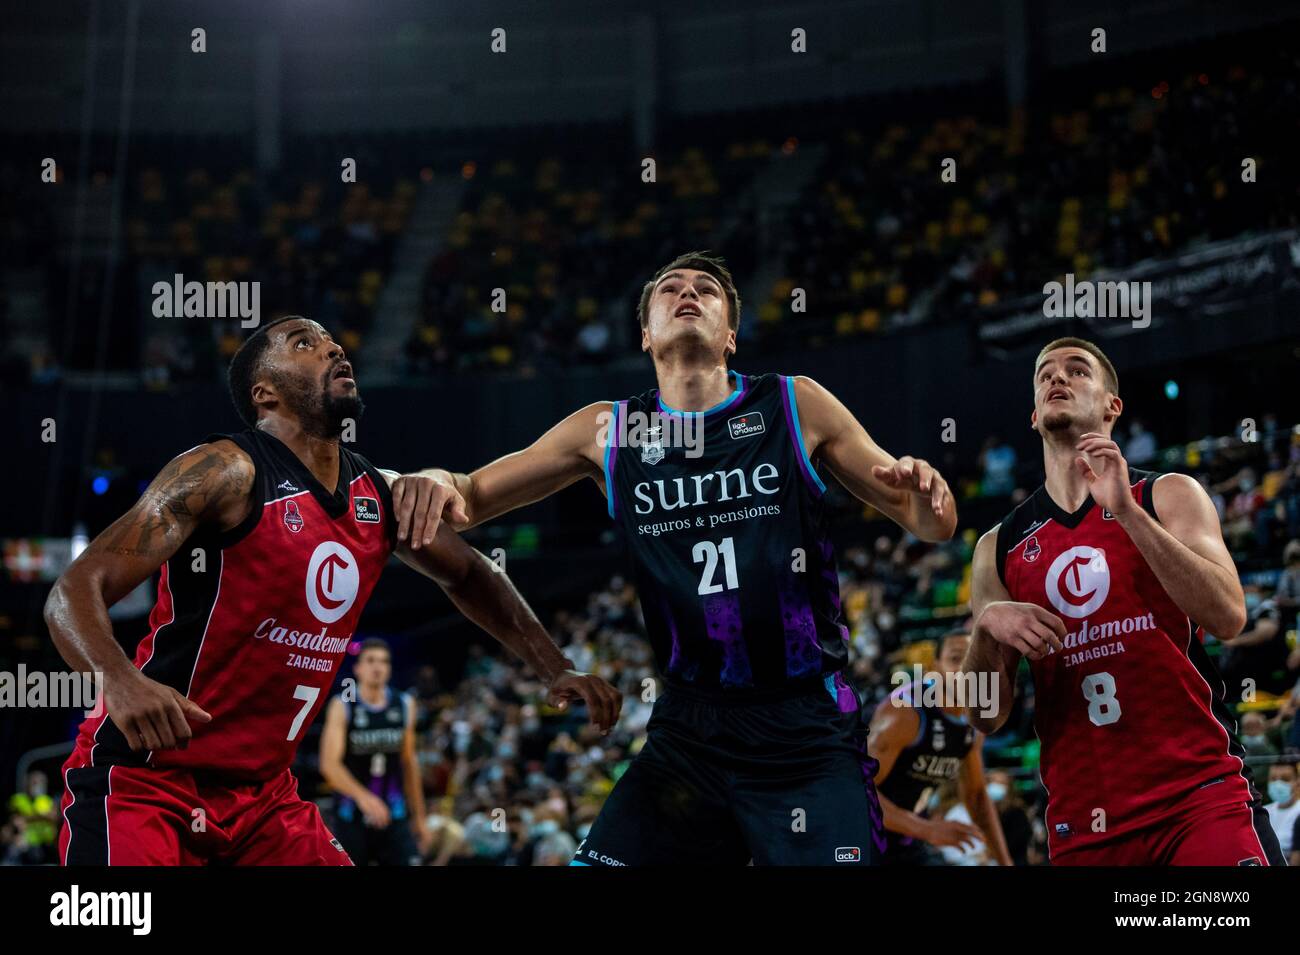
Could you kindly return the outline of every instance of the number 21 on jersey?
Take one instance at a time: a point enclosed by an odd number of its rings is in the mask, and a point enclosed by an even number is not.
[[[727,537],[718,544],[708,541],[699,541],[692,549],[692,558],[695,563],[703,563],[704,567],[698,589],[701,596],[739,588],[733,538]],[[725,585],[714,582],[720,556],[723,564]]]

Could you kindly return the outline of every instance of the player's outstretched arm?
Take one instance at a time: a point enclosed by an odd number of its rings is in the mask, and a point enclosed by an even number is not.
[[[575,672],[508,577],[493,562],[469,545],[444,522],[432,545],[415,551],[408,547],[398,547],[398,558],[439,584],[460,612],[526,662],[548,687],[548,701],[562,709],[575,699],[586,701],[592,723],[606,732],[616,724],[623,702],[618,690],[597,676]]]
[[[585,477],[590,477],[603,487],[603,442],[611,439],[608,432],[613,403],[605,401],[591,404],[566,417],[527,448],[504,456],[468,474],[429,469],[419,473],[453,485],[465,503],[466,521],[453,520],[453,526],[463,530],[549,496]]]
[[[968,719],[977,730],[988,735],[998,732],[1008,717],[1014,700],[1015,676],[1022,655],[1038,660],[1052,649],[1062,649],[1065,629],[1059,618],[1034,604],[1013,602],[997,571],[996,543],[998,530],[996,526],[978,540],[973,558],[971,607],[974,623],[971,642],[963,666],[963,672],[995,674],[997,695],[993,715],[989,715],[988,701],[980,701],[966,707]]]
[[[209,721],[209,715],[178,692],[146,678],[133,665],[115,639],[107,609],[156,572],[200,526],[235,527],[247,514],[255,470],[251,459],[231,441],[200,445],[168,463],[127,513],[98,535],[57,580],[45,605],[45,619],[54,642],[65,661],[76,671],[103,673],[106,710],[133,750],[174,748],[192,737],[187,720]]]
[[[959,796],[965,805],[973,822],[983,834],[983,840],[1000,866],[1010,866],[1014,864],[1009,852],[996,808],[987,791],[982,758],[983,734],[977,732],[971,748],[962,762],[958,777]]]
[[[898,756],[916,736],[919,726],[919,716],[911,706],[894,706],[892,696],[879,705],[872,718],[868,738],[868,754],[878,762],[875,778],[877,789],[887,779]],[[979,830],[960,822],[948,820],[932,820],[899,806],[878,791],[885,829],[926,842],[937,847],[950,846],[965,848],[972,846],[980,837]]]
[[[849,410],[832,394],[816,382],[806,377],[795,377],[795,393],[803,439],[811,457],[816,456],[825,462],[835,476],[855,497],[873,506],[920,539],[934,542],[951,539],[957,524],[955,501],[945,480],[927,461],[907,456],[896,459],[877,445]]]

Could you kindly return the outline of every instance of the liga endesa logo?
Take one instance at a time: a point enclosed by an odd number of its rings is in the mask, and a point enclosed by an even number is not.
[[[1110,574],[1104,551],[1090,546],[1082,545],[1073,547],[1063,552],[1053,561],[1046,575],[1045,588],[1047,598],[1059,613],[1072,618],[1081,619],[1098,610],[1107,598],[1110,587]]]

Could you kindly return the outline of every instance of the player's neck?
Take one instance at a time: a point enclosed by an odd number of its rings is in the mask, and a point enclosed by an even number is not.
[[[667,357],[656,359],[656,370],[661,402],[668,407],[677,410],[698,412],[712,407],[724,401],[733,392],[733,383],[725,363],[715,359],[699,360],[677,359]]]
[[[259,420],[258,429],[274,436],[289,448],[327,491],[333,493],[337,488],[339,477],[339,445],[337,439],[322,438],[308,433],[298,421],[278,415],[272,415]]]
[[[1089,496],[1087,482],[1079,472],[1074,460],[1080,456],[1075,447],[1079,437],[1072,432],[1044,437],[1045,487],[1048,495],[1055,504],[1068,514],[1072,514],[1080,508]]]

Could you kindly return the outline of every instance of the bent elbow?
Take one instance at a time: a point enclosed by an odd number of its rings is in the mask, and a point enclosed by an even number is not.
[[[1243,601],[1234,601],[1225,616],[1222,634],[1214,634],[1222,640],[1234,638],[1245,629],[1248,619]]]

